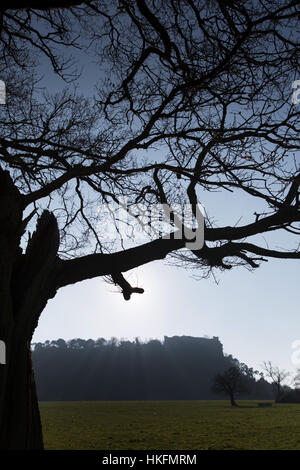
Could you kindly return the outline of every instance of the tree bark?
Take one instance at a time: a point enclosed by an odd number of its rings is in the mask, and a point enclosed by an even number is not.
[[[24,341],[20,338],[16,337],[12,337],[11,342],[7,347],[7,361],[5,373],[5,389],[2,398],[1,431],[0,429],[0,448],[4,450],[43,449],[43,443],[41,423],[33,371],[31,360],[30,341]]]
[[[22,219],[23,209],[23,199],[7,172],[0,171],[0,327],[0,340],[5,343],[6,351],[6,363],[0,365],[0,449],[43,449],[42,431],[36,390],[31,360],[30,342],[40,315],[49,299],[55,295],[54,275],[56,266],[59,241],[58,229],[55,217],[50,213],[45,211],[38,220],[37,228],[28,243],[26,253],[22,253],[20,242],[24,227]]]

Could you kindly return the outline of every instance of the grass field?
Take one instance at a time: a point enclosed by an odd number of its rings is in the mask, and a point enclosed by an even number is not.
[[[256,401],[239,401],[240,408],[232,409],[227,401],[167,401],[137,402],[129,401],[127,402],[40,402],[40,408],[46,449],[94,449],[98,450],[151,449],[165,450],[228,449],[300,449],[300,405],[274,405],[269,408],[258,408]]]

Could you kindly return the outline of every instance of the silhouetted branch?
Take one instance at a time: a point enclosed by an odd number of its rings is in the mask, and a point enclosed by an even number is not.
[[[128,282],[121,273],[114,273],[111,275],[113,282],[121,287],[123,296],[125,300],[130,300],[130,298],[133,293],[137,293],[141,294],[145,292],[143,288],[133,287]]]
[[[184,240],[176,239],[164,240],[166,239],[160,239],[141,245],[137,247],[109,254],[94,254],[70,260],[60,260],[57,267],[56,282],[57,288],[70,284],[95,277],[111,275],[116,279],[116,283],[125,288],[125,291],[130,290],[124,279],[120,273],[125,272],[142,265],[155,260],[164,259],[171,251],[183,248],[184,244]]]

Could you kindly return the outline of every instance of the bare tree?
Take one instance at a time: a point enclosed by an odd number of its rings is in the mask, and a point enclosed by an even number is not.
[[[275,402],[279,402],[283,395],[284,391],[284,383],[287,378],[290,374],[289,372],[279,368],[278,366],[274,366],[270,361],[263,363],[263,367],[265,371],[267,377],[272,380],[272,384],[274,389],[275,395]]]
[[[244,373],[240,367],[236,366],[233,366],[228,369],[222,373],[217,373],[213,379],[211,390],[215,393],[228,395],[230,399],[231,406],[236,407],[238,406],[236,402],[236,396],[241,394],[250,393],[251,391],[251,381],[249,377]]]
[[[299,149],[299,107],[291,102],[292,84],[299,72],[299,3],[295,1],[234,2],[177,0],[152,2],[121,0],[113,3],[105,1],[75,2],[45,2],[43,7],[32,1],[1,6],[1,52],[5,66],[0,70],[7,85],[7,105],[1,107],[0,146],[0,338],[6,343],[7,365],[0,368],[0,448],[41,448],[43,444],[29,345],[40,315],[48,301],[63,286],[98,276],[108,277],[119,287],[127,301],[133,293],[143,293],[141,288],[131,286],[123,274],[136,267],[172,254],[176,262],[195,268],[205,277],[216,269],[223,270],[242,265],[252,270],[270,258],[300,259],[299,244],[294,240],[299,233],[299,190],[300,176],[296,153]],[[174,225],[170,239],[160,237],[125,249],[103,241],[101,229],[102,215],[98,210],[102,203],[118,202],[119,196],[126,196],[131,206],[141,202],[148,208],[154,203],[173,204],[190,203],[195,216],[202,193],[223,192],[243,194],[257,204],[256,214],[243,214],[247,222],[237,224],[229,215],[227,225],[218,225],[207,207],[205,225],[205,244],[201,250],[188,251],[184,249],[187,240]],[[53,70],[67,80],[76,81],[76,70],[68,74],[69,55],[74,48],[94,55],[105,67],[96,96],[82,97],[75,87],[54,96],[40,91],[38,61],[39,53],[47,57]],[[282,229],[290,235],[291,241],[288,248],[278,251],[270,244]],[[267,246],[259,246],[256,236],[273,234]]]

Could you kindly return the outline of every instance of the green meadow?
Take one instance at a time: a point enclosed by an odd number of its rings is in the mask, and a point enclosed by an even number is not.
[[[300,449],[300,405],[278,404],[268,408],[259,408],[256,401],[240,401],[238,408],[232,409],[228,401],[126,401],[122,402],[40,402],[40,408],[46,449],[108,450],[141,449],[175,450],[250,449]]]

